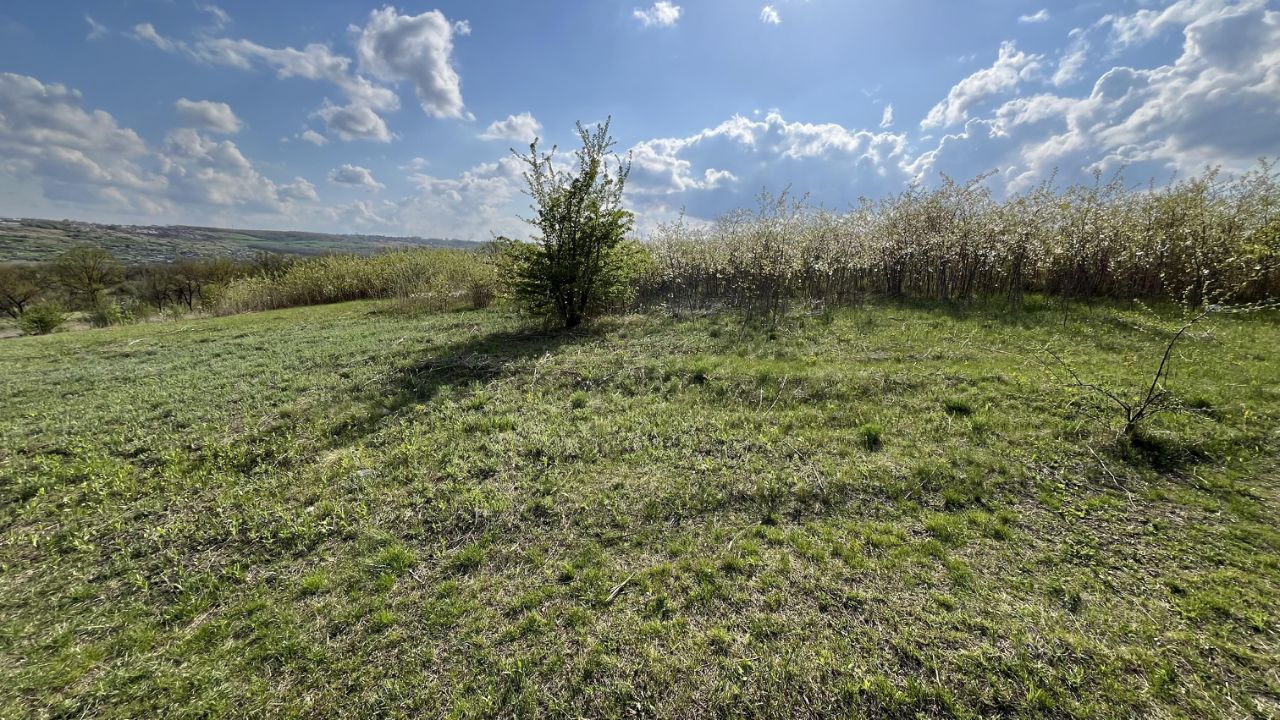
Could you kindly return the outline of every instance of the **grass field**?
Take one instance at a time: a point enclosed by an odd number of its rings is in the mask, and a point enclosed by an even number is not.
[[[1087,378],[1131,388],[1150,377],[1164,326],[1118,308],[1079,309],[1069,318],[1034,304],[1022,316],[881,304],[798,321],[773,333],[742,330],[733,319],[617,318],[573,336],[528,333],[501,310],[412,317],[359,303],[0,341],[0,717],[980,717],[1277,717],[1280,704],[1280,317],[1223,317],[1199,327],[1178,351],[1171,385],[1197,412],[1161,417],[1133,444],[1089,416],[1105,406],[1065,385],[1033,349],[1049,342]]]
[[[244,230],[181,226],[133,226],[103,225],[83,222],[30,219],[0,223],[0,262],[46,262],[79,245],[87,244],[104,249],[126,264],[169,262],[185,257],[220,257],[246,260],[261,252],[295,255],[317,255],[325,253],[371,254],[406,247],[446,247],[473,249],[479,245],[469,241],[362,235],[343,235],[297,231]]]

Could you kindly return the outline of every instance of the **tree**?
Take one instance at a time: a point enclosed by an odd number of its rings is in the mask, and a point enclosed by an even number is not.
[[[608,135],[610,120],[590,131],[578,122],[577,131],[583,146],[576,153],[576,173],[556,168],[554,145],[550,153],[539,153],[536,140],[530,144],[528,156],[513,152],[528,166],[524,174],[536,216],[528,220],[540,233],[535,244],[512,243],[508,247],[507,275],[515,298],[531,311],[551,315],[566,329],[577,327],[583,320],[604,309],[614,252],[632,227],[633,215],[622,207],[622,194],[630,169],[630,158],[623,160],[612,151],[615,141]]]
[[[44,288],[43,278],[37,267],[8,264],[10,265],[0,265],[0,311],[18,320],[23,313],[40,295]]]
[[[64,287],[72,298],[87,307],[94,305],[99,295],[120,283],[124,278],[124,270],[114,256],[100,248],[87,245],[82,245],[71,249],[59,256],[53,263],[53,273],[58,282]]]

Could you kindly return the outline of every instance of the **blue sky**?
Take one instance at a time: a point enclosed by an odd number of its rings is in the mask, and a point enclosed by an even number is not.
[[[698,221],[750,204],[762,188],[799,192],[832,209],[949,175],[963,179],[987,172],[997,195],[1032,187],[1055,171],[1063,182],[1121,170],[1134,184],[1194,173],[1207,165],[1246,170],[1261,156],[1280,156],[1280,6],[1265,0],[1198,0],[1065,3],[1042,0],[787,0],[555,1],[504,0],[408,3],[164,0],[10,0],[0,7],[0,215],[77,218],[113,222],[202,224],[486,239],[497,233],[525,236],[519,165],[508,152],[534,137],[571,147],[574,121],[594,122],[612,115],[620,148],[635,157],[629,196],[640,233],[683,212]]]

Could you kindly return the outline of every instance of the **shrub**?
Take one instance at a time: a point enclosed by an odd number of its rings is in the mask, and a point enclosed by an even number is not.
[[[660,226],[650,240],[654,271],[642,278],[638,302],[676,312],[728,306],[751,318],[774,319],[791,305],[827,307],[855,303],[866,295],[964,302],[993,297],[1019,308],[1025,293],[1043,293],[1062,299],[1112,298],[1173,300],[1194,306],[1218,302],[1252,302],[1280,296],[1280,228],[1273,208],[1280,206],[1280,175],[1272,163],[1263,160],[1255,171],[1227,181],[1214,171],[1160,188],[1129,189],[1119,178],[1059,188],[1048,183],[1000,201],[993,198],[982,176],[963,184],[947,179],[937,188],[916,187],[879,201],[864,200],[846,213],[831,212],[792,198],[762,195],[757,212],[737,211],[706,225],[680,221]]]
[[[616,250],[632,226],[633,215],[622,207],[622,195],[631,165],[617,158],[612,151],[615,141],[608,134],[608,120],[591,132],[579,123],[577,128],[582,147],[576,152],[577,172],[562,171],[555,166],[555,147],[548,153],[539,153],[536,139],[530,146],[528,156],[519,156],[528,166],[525,177],[537,216],[530,221],[539,233],[535,244],[508,243],[506,268],[508,285],[514,298],[529,312],[554,318],[565,328],[574,328],[589,317],[607,309],[611,300],[609,294],[619,280]],[[616,170],[610,171],[610,163],[616,160]]]
[[[19,317],[18,324],[23,333],[27,335],[43,335],[51,333],[58,329],[66,320],[66,316],[61,307],[50,303],[32,305]]]
[[[872,451],[878,450],[882,445],[883,427],[877,423],[868,423],[859,427],[857,431],[863,445],[867,450]]]
[[[100,328],[123,324],[130,320],[121,306],[112,301],[104,296],[99,296],[87,313],[87,318],[93,327]]]
[[[491,301],[496,283],[496,274],[490,262],[479,254],[458,250],[428,249],[397,251],[371,256],[331,255],[297,261],[284,268],[276,276],[256,275],[234,280],[216,294],[218,312],[229,313],[264,310],[365,299],[397,298],[405,308],[419,308],[435,312],[469,302],[474,307]]]

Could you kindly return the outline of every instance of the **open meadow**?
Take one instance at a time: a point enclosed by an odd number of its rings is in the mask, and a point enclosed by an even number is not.
[[[1274,717],[1280,710],[1280,323],[1274,313],[1211,316],[1176,346],[1168,385],[1186,411],[1159,415],[1130,439],[1119,434],[1115,407],[1075,386],[1041,348],[1050,347],[1084,378],[1132,394],[1149,382],[1172,322],[1110,302],[1062,309],[1031,296],[1018,313],[934,304],[869,303],[758,330],[728,317],[616,316],[574,332],[540,333],[504,309],[413,315],[390,301],[349,303],[3,340],[0,354],[0,717],[912,717]]]
[[[800,2],[389,2],[16,0],[0,6],[0,720],[266,719],[629,720],[1280,720],[1280,0]]]

